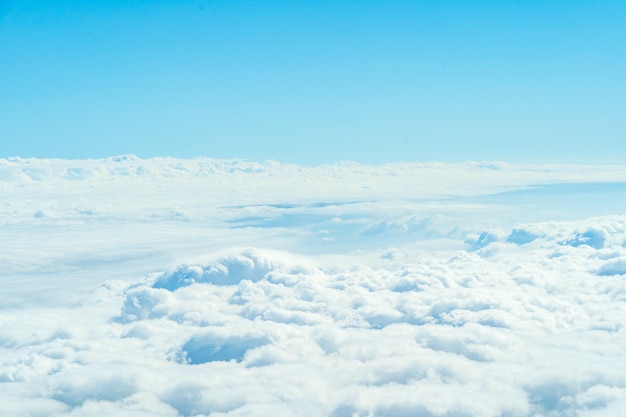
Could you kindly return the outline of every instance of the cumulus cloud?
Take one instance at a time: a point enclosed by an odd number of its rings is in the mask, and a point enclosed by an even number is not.
[[[0,159],[0,188],[9,198],[2,204],[2,298],[0,348],[0,411],[2,415],[29,416],[326,416],[580,416],[621,415],[626,399],[626,379],[620,367],[626,348],[626,218],[618,213],[594,212],[592,217],[553,216],[564,207],[554,206],[538,217],[501,196],[527,186],[524,197],[537,196],[531,188],[559,181],[581,181],[580,167],[518,166],[497,163],[435,164],[398,164],[370,167],[349,163],[311,168],[268,162],[156,159],[122,156],[98,161]],[[587,168],[588,179],[622,178],[624,167]]]
[[[620,319],[624,312],[609,318],[605,310],[623,308],[601,289],[602,276],[589,267],[601,256],[601,249],[568,245],[571,251],[554,257],[554,250],[562,247],[557,241],[572,225],[551,224],[542,235],[549,236],[559,229],[552,244],[530,246],[503,241],[499,254],[480,255],[462,251],[451,257],[381,269],[363,266],[347,270],[323,264],[298,268],[251,249],[242,250],[238,256],[230,255],[194,268],[211,271],[228,260],[253,258],[261,265],[273,265],[251,276],[248,269],[233,268],[228,283],[199,280],[166,290],[179,302],[146,303],[146,310],[166,309],[158,318],[142,313],[143,320],[175,321],[183,337],[191,327],[200,329],[180,339],[163,357],[180,364],[205,366],[214,363],[240,373],[241,377],[259,381],[277,372],[321,378],[320,384],[336,388],[333,397],[317,404],[318,415],[459,415],[532,415],[536,413],[559,413],[591,409],[580,400],[590,388],[602,383],[620,393],[625,382],[615,371],[610,360],[602,361],[599,355],[622,355],[623,347],[612,353],[596,344],[598,337],[616,342],[624,339]],[[128,289],[126,301],[140,288],[153,290],[170,271]],[[243,415],[254,402],[245,401],[240,407],[218,411],[227,415]],[[186,405],[210,415],[205,392],[192,407],[187,399]],[[270,398],[284,383],[276,381],[263,387]],[[538,264],[543,274],[530,283],[525,277]],[[572,372],[571,364],[581,361],[591,364]],[[609,397],[594,406],[596,410],[609,406]],[[310,389],[304,381],[291,381],[302,390]],[[206,302],[213,302],[213,309],[207,311]],[[259,410],[268,404],[258,401]],[[593,286],[600,292],[588,293]],[[247,396],[243,389],[239,398]]]

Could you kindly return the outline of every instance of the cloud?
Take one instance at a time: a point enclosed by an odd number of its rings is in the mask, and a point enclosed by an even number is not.
[[[231,285],[236,284],[245,279],[255,282],[261,279],[272,269],[273,269],[269,259],[262,257],[254,250],[246,250],[244,252],[225,257],[214,263],[203,267],[195,265],[184,265],[177,267],[174,271],[159,276],[153,286],[155,288],[164,288],[171,291],[198,282],[203,283],[212,283],[218,285]]]
[[[619,415],[625,403],[626,379],[618,365],[625,355],[626,218],[618,213],[584,218],[535,217],[517,203],[493,202],[484,196],[556,181],[581,181],[580,167],[518,166],[503,164],[392,164],[376,167],[347,164],[306,168],[272,162],[161,159],[145,160],[130,156],[90,161],[0,159],[0,188],[7,197],[0,205],[2,298],[0,348],[0,414],[23,416],[294,416],[572,416]],[[589,167],[589,179],[622,178],[623,167]]]
[[[626,259],[620,258],[621,259],[611,260],[603,264],[600,268],[598,272],[599,275],[603,276],[622,275],[626,274]]]
[[[71,406],[76,406],[84,404],[87,400],[92,400],[114,401],[128,397],[137,391],[137,387],[135,383],[122,373],[122,369],[110,371],[108,375],[105,373],[101,374],[97,374],[81,372],[68,372],[54,389],[53,398]]]
[[[156,317],[144,314],[143,319],[160,322],[163,318],[203,330],[181,340],[168,357],[186,364],[230,363],[245,366],[238,371],[244,378],[256,378],[276,372],[302,372],[306,375],[321,374],[323,384],[332,385],[337,377],[341,386],[334,400],[321,403],[322,415],[391,415],[433,415],[452,416],[464,412],[470,415],[530,415],[534,413],[558,413],[585,408],[566,399],[582,395],[595,382],[621,391],[623,382],[615,381],[607,361],[602,370],[569,372],[568,362],[595,359],[595,353],[580,351],[580,341],[594,347],[599,330],[610,340],[616,333],[605,321],[609,320],[617,327],[619,319],[599,314],[612,301],[600,293],[592,300],[581,283],[594,279],[593,263],[608,249],[559,244],[559,238],[580,224],[532,225],[553,243],[534,246],[512,244],[486,257],[462,251],[452,257],[404,264],[396,269],[360,267],[347,269],[321,264],[311,269],[312,258],[306,260],[307,266],[286,265],[278,255],[250,249],[240,250],[239,255],[215,256],[206,264],[195,264],[197,271],[211,270],[226,259],[256,259],[245,265],[269,265],[251,280],[243,268],[230,283],[201,280],[168,290],[178,302],[163,301],[161,306],[150,305],[151,310],[165,309]],[[556,362],[553,376],[528,370],[528,361],[546,367],[556,352],[566,353],[567,361]],[[192,403],[174,408],[187,410],[200,408],[209,416],[205,393]],[[432,401],[438,386],[444,392],[459,391],[458,400]],[[545,274],[531,282],[521,278],[538,263]],[[161,291],[158,277],[133,287]],[[485,382],[506,391],[506,401],[484,389]],[[554,347],[555,336],[576,330],[576,339],[566,339]],[[244,406],[218,412],[237,416],[252,405],[246,401]],[[553,251],[568,247],[569,251],[556,257]],[[206,302],[218,303],[210,313],[206,308]],[[282,384],[268,385],[268,395]],[[223,324],[206,328],[207,323],[218,321]],[[609,405],[608,399],[601,401],[599,408]],[[428,394],[423,397],[414,395],[422,390]],[[580,265],[584,267],[571,269],[567,265]],[[519,266],[508,269],[513,260]],[[245,368],[259,372],[250,375]]]

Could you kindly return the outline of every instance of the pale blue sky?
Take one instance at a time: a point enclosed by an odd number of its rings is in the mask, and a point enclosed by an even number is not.
[[[133,153],[143,157],[156,156],[242,158],[316,164],[348,159],[363,162],[497,160],[516,162],[626,162],[626,1],[215,1],[32,1],[0,1],[0,156],[83,158]]]

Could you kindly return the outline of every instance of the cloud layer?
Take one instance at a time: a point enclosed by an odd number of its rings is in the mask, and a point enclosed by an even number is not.
[[[380,183],[350,202],[339,198],[341,188],[366,171],[368,180],[389,172],[390,167],[331,166],[323,168],[287,167],[315,183],[336,174],[337,183],[301,197],[289,187],[260,196],[268,176],[286,168],[274,163],[191,161],[146,161],[128,157],[103,161],[43,161],[5,160],[0,166],[7,199],[1,210],[15,214],[2,225],[6,247],[0,337],[0,412],[14,416],[346,416],[618,416],[626,404],[626,377],[620,367],[626,357],[626,216],[619,214],[576,219],[554,218],[548,221],[503,221],[507,213],[522,213],[519,202],[493,201],[488,196],[521,186],[482,171],[538,172],[565,180],[575,169],[523,168],[482,164],[437,166],[452,185],[442,190],[436,180],[426,199],[389,199]],[[165,178],[159,191],[154,178],[142,180],[135,167],[160,168],[175,165],[236,166],[233,176],[249,165],[261,168],[224,180],[249,191],[249,200],[233,205],[229,196],[180,189],[209,183],[197,172],[178,174],[181,186]],[[135,169],[131,180],[113,184],[116,164]],[[408,173],[433,167],[400,165],[393,167],[406,185]],[[50,165],[39,180],[23,177],[29,168]],[[475,174],[473,191],[456,196],[453,191]],[[67,166],[85,169],[77,178],[67,178]],[[110,201],[113,189],[132,199]],[[69,180],[82,182],[78,188],[58,189]],[[458,169],[467,174],[455,184]],[[606,166],[596,172],[620,172]],[[181,216],[151,216],[179,212]],[[30,192],[43,191],[39,199]]]

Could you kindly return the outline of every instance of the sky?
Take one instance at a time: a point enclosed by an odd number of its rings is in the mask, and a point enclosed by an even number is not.
[[[101,158],[116,155],[235,158],[263,161],[268,159],[312,165],[348,160],[371,164],[395,161],[434,161],[497,160],[532,163],[557,162],[626,163],[626,77],[626,3],[619,1],[291,1],[28,1],[2,0],[0,6],[0,157]]]

